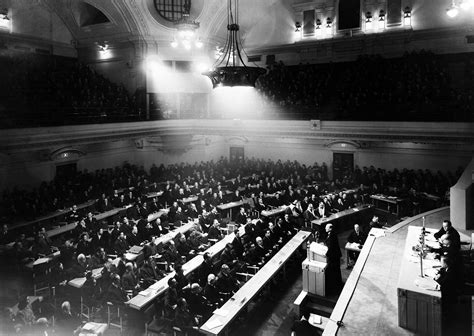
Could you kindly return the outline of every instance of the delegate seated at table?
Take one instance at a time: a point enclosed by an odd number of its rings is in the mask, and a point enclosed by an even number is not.
[[[352,244],[354,244],[352,243],[358,244],[358,248],[361,249],[367,237],[362,231],[360,228],[359,224],[354,224],[354,228],[349,235],[347,241]],[[348,251],[349,264],[349,266],[352,261],[354,265],[357,260],[359,253],[360,252],[352,251]]]
[[[457,248],[458,250],[460,247],[460,236],[458,231],[454,228],[449,220],[444,220],[442,224],[442,226],[440,230],[434,234],[434,237],[439,240],[444,234],[449,234],[453,247]]]

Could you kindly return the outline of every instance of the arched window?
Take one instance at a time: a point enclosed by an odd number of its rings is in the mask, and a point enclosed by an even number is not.
[[[183,14],[189,14],[191,6],[191,0],[154,0],[155,7],[158,12],[160,16],[171,22],[175,22],[180,20],[183,16]]]

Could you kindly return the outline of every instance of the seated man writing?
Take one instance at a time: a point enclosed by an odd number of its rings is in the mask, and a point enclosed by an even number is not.
[[[355,244],[357,244],[358,249],[361,249],[367,237],[362,231],[360,228],[359,224],[354,224],[354,229],[353,229],[348,237],[348,243]],[[357,260],[359,253],[360,252],[354,251],[348,251],[348,268],[352,267],[355,263]]]

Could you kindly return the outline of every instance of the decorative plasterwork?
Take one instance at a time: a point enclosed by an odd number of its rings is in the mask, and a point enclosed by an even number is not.
[[[109,124],[99,125],[87,125],[30,129],[2,130],[0,134],[0,152],[6,153],[27,151],[68,146],[73,147],[86,144],[110,142],[119,140],[144,138],[150,141],[157,137],[166,145],[173,146],[173,141],[184,142],[204,136],[223,136],[227,138],[235,137],[243,140],[253,137],[264,138],[268,137],[334,141],[340,141],[360,143],[369,142],[398,142],[457,145],[464,150],[474,150],[474,125],[465,123],[424,123],[336,122],[321,121],[321,130],[315,130],[308,126],[308,121],[244,120],[169,120],[165,121]]]
[[[337,148],[338,149],[357,149],[362,147],[360,143],[355,141],[346,140],[342,141],[341,140],[337,140],[335,141],[331,141],[326,143],[325,146],[330,148],[333,149]]]
[[[69,147],[65,147],[52,151],[49,156],[52,161],[70,161],[77,160],[81,157],[85,155],[86,154],[82,151],[78,149]]]

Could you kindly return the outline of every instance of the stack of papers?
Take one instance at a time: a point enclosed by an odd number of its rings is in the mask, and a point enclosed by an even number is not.
[[[372,228],[370,232],[370,235],[377,237],[375,238],[384,237],[385,235],[385,231],[383,229],[377,228]]]
[[[319,315],[311,313],[308,322],[311,324],[316,326],[322,324],[322,317]]]
[[[430,290],[434,291],[438,290],[438,285],[433,279],[426,277],[424,278],[419,278],[414,281],[415,285],[421,288],[426,290]]]

